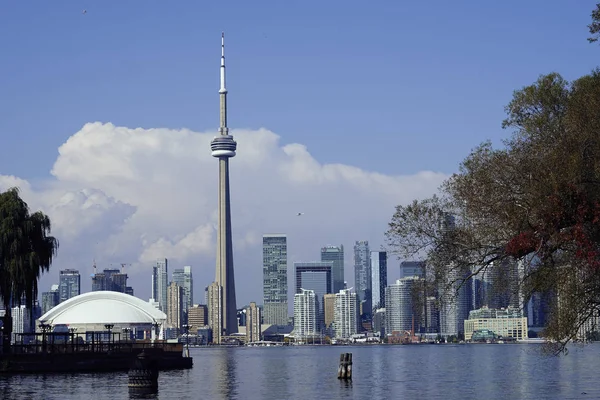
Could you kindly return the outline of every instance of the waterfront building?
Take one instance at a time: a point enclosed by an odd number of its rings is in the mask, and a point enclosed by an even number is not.
[[[335,294],[335,307],[334,316],[335,320],[334,324],[335,330],[335,337],[338,339],[349,339],[357,333],[358,322],[357,298],[356,293],[352,293],[349,289],[344,289]]]
[[[320,335],[319,318],[319,305],[317,297],[314,290],[301,289],[300,292],[294,295],[294,337],[298,340],[302,341],[308,337],[313,337]]]
[[[263,293],[264,323],[274,325],[287,325],[288,317],[288,293],[287,270],[287,238],[285,234],[265,234],[263,237]]]
[[[447,273],[446,280],[440,284],[439,290],[439,326],[440,334],[445,337],[464,335],[464,321],[467,319],[472,306],[472,285],[470,281],[462,282],[470,273],[468,269],[450,266]]]
[[[80,274],[78,270],[70,269],[66,269],[59,272],[59,304],[73,297],[77,296],[81,293],[81,289],[80,282],[81,281]]]
[[[387,336],[395,332],[402,334],[408,331],[412,331],[414,325],[416,333],[420,324],[420,313],[416,312],[415,305],[413,302],[413,289],[422,279],[415,276],[399,279],[393,284],[386,288],[386,300],[385,331]]]
[[[255,302],[251,302],[249,306],[246,309],[246,343],[249,343],[259,341],[262,339],[261,330],[261,309],[257,306]]]
[[[333,246],[329,245],[321,248],[321,262],[332,262],[332,286],[333,293],[338,293],[340,290],[345,289],[344,284],[344,249],[343,245],[337,246]]]
[[[359,303],[360,303],[364,314],[370,315],[372,307],[371,302],[372,283],[371,280],[371,265],[369,245],[368,241],[356,241],[354,247],[354,260],[355,282],[355,288]]]
[[[326,333],[330,335],[334,333],[335,311],[336,294],[332,293],[323,295],[324,311],[324,322]]]
[[[123,332],[124,328],[130,329],[133,337],[143,339],[143,338],[162,339],[166,314],[154,307],[150,303],[124,293],[109,291],[98,291],[81,294],[61,303],[40,317],[39,322],[52,326],[67,326],[75,330],[76,335],[87,341],[91,341],[95,330],[97,339],[97,332],[105,332],[107,324],[111,326],[111,332],[118,333]],[[102,340],[108,340],[107,336]]]
[[[495,333],[495,335],[505,338],[510,338],[516,340],[522,340],[527,338],[527,318],[522,316],[522,311],[518,308],[510,306],[506,308],[498,309],[489,308],[485,306],[479,309],[470,311],[468,319],[464,321],[464,328],[465,340],[471,340],[474,332],[487,330]]]

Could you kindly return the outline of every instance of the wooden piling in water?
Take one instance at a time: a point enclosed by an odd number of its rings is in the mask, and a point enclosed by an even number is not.
[[[338,369],[338,379],[351,380],[352,378],[352,353],[342,353],[340,356],[340,363]]]

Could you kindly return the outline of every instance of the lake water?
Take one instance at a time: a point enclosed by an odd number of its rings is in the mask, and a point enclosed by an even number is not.
[[[558,357],[543,355],[538,344],[507,345],[319,346],[212,348],[190,348],[194,361],[194,369],[181,371],[165,371],[160,373],[158,399],[304,399],[396,399],[400,398],[443,399],[600,399],[600,345],[590,345],[580,348],[571,348],[568,355]],[[0,399],[129,399],[127,373],[104,374],[79,374],[36,376],[0,376]],[[337,380],[339,354],[350,351],[353,355],[353,379],[351,383]]]

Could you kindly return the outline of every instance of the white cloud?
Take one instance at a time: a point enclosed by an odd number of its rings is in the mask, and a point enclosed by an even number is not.
[[[218,162],[210,156],[210,142],[215,133],[197,133],[187,130],[127,128],[97,122],[87,124],[59,147],[59,155],[52,169],[53,179],[37,189],[18,177],[0,176],[0,190],[19,185],[23,196],[33,209],[42,209],[49,215],[61,244],[58,257],[50,273],[42,278],[41,287],[45,288],[57,281],[59,268],[79,268],[82,273],[84,290],[89,287],[92,259],[96,259],[99,269],[112,264],[131,263],[130,281],[139,297],[146,298],[150,295],[150,266],[157,257],[169,258],[171,269],[192,264],[198,302],[204,289],[214,278]],[[346,252],[346,280],[353,282],[353,261],[352,246],[355,240],[369,240],[372,248],[377,249],[383,242],[383,235],[396,205],[431,195],[447,175],[427,171],[405,176],[390,176],[340,164],[322,164],[313,158],[306,147],[300,144],[281,146],[277,135],[265,129],[231,131],[238,143],[238,154],[230,163],[235,266],[238,302],[262,301],[262,262],[261,235],[265,233],[288,233],[289,270],[295,261],[319,260],[321,247],[328,244],[344,244]],[[395,277],[392,263],[390,276]]]

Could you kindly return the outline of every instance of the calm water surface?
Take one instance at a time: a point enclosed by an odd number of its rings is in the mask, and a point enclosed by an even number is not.
[[[582,348],[573,348],[567,356],[555,357],[545,356],[540,353],[540,345],[425,345],[403,346],[301,346],[258,348],[204,348],[190,349],[195,360],[192,370],[160,372],[158,395],[149,398],[168,399],[319,399],[383,399],[411,398],[452,400],[459,399],[600,399],[598,380],[600,368],[600,345],[589,345]],[[126,373],[32,376],[0,376],[0,399],[129,399]],[[353,381],[348,383],[338,380],[336,376],[340,352],[353,352]]]

